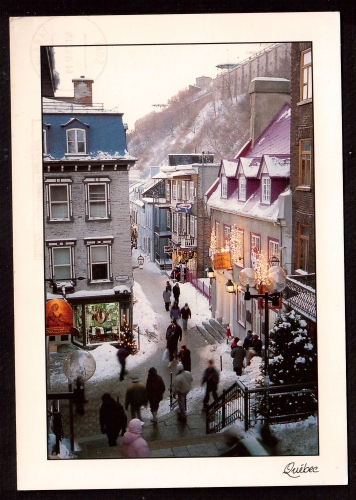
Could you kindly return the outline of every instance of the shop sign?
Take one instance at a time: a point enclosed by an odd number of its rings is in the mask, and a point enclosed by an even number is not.
[[[46,335],[70,335],[73,328],[73,314],[71,306],[65,300],[61,299],[53,299],[46,302],[46,318],[45,322],[46,332],[45,330]]]
[[[215,270],[224,269],[231,269],[231,257],[230,252],[223,252],[221,253],[215,253],[214,256],[214,268]]]
[[[164,253],[171,254],[173,253],[173,247],[171,246],[164,246]]]
[[[193,205],[192,203],[178,203],[177,202],[175,211],[178,212],[182,213],[191,214],[192,209]]]
[[[115,277],[115,280],[118,281],[125,281],[129,279],[129,276],[127,275],[119,275]]]

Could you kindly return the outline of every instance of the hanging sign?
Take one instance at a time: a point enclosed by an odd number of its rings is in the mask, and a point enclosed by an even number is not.
[[[71,306],[63,299],[53,299],[46,302],[46,318],[45,323],[46,331],[46,335],[70,335],[73,328],[73,314]]]
[[[215,253],[214,256],[214,269],[230,269],[231,267],[231,257],[230,252],[224,252],[220,253]]]
[[[175,211],[178,212],[182,212],[187,214],[191,214],[192,209],[193,205],[192,203],[178,203],[177,202]]]

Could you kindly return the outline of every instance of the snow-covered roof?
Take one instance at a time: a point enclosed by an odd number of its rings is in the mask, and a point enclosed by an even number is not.
[[[83,104],[79,104],[72,101],[58,100],[57,99],[43,98],[43,114],[56,113],[69,113],[73,112],[81,114],[115,114],[122,115],[124,114],[113,110],[106,110],[101,106],[95,105],[91,106]]]
[[[234,160],[222,159],[221,169],[220,172],[222,173],[224,172],[226,177],[235,177],[237,170],[238,164],[238,160]]]
[[[121,155],[118,151],[112,154],[105,152],[99,150],[90,154],[74,155],[64,155],[61,159],[54,158],[50,155],[44,155],[44,162],[71,162],[75,161],[76,162],[82,162],[102,160],[106,161],[111,160],[138,161],[136,160],[138,159],[132,156],[125,150],[125,154]]]
[[[245,176],[247,178],[257,178],[260,166],[260,158],[250,158],[240,157],[240,161],[239,165],[238,174],[242,172]]]
[[[270,177],[281,177],[290,178],[290,155],[273,155],[275,156],[268,155],[264,155],[262,163],[266,166],[268,173]],[[262,169],[262,164],[261,167]]]

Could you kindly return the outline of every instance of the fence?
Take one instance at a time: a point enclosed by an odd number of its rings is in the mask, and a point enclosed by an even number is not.
[[[250,389],[245,386],[239,379],[220,395],[218,399],[207,408],[206,417],[206,434],[219,432],[225,427],[236,420],[240,420],[244,422],[245,431],[255,423],[266,420],[266,410],[274,415],[267,418],[270,423],[282,422],[287,423],[301,418],[305,418],[317,412],[317,384],[313,382],[309,383],[280,386],[273,386]],[[278,406],[280,402],[281,398],[288,403],[288,398],[296,403],[296,400],[300,401],[298,408],[292,405],[290,410],[286,412],[282,405]]]
[[[197,274],[196,271],[191,271],[188,269],[186,269],[186,282],[187,282],[191,283],[193,287],[194,287],[201,293],[209,300],[209,305],[211,305],[211,288],[210,284],[208,285],[203,281],[201,279],[197,278]]]

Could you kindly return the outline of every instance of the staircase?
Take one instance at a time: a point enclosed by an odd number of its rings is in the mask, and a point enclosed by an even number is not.
[[[226,339],[226,331],[224,326],[217,320],[212,318],[207,322],[202,322],[202,325],[197,325],[197,329],[199,333],[203,336],[206,341],[213,345],[217,343],[220,343]]]

